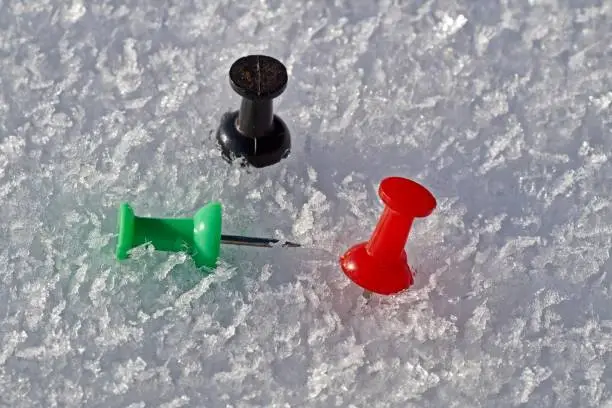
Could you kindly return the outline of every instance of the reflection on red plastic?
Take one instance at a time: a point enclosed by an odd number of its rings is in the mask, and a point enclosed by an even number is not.
[[[413,284],[413,276],[407,262],[407,256],[404,249],[411,229],[414,218],[426,217],[432,213],[436,206],[435,197],[423,186],[411,180],[400,177],[391,177],[383,179],[379,187],[379,195],[386,206],[369,241],[360,243],[352,247],[340,257],[340,264],[345,274],[355,283],[370,292],[387,295],[393,294],[406,289]]]

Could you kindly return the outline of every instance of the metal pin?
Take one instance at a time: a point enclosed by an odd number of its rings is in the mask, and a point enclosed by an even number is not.
[[[249,237],[234,235],[221,235],[221,241],[223,244],[236,245],[248,246],[263,247],[274,247],[280,243],[279,247],[300,247],[301,245],[296,243],[285,241],[281,243],[280,240],[276,239],[267,238]]]

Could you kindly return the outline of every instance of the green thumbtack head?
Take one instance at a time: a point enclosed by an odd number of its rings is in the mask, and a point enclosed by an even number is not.
[[[270,247],[280,241],[274,239],[245,237],[230,235],[222,235],[222,208],[219,202],[211,202],[200,208],[192,218],[148,218],[135,216],[134,211],[128,203],[122,203],[119,208],[117,224],[118,228],[118,236],[116,250],[116,259],[121,260],[129,258],[129,250],[149,242],[156,250],[171,252],[188,252],[198,268],[205,267],[212,268],[216,266],[221,243],[239,245],[259,246]],[[298,247],[298,244],[287,242],[281,246]]]

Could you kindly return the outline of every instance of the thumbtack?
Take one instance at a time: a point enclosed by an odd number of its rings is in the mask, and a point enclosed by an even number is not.
[[[290,242],[281,243],[277,239],[248,237],[233,235],[221,235],[222,223],[222,208],[219,202],[211,202],[199,209],[192,218],[151,218],[136,216],[131,206],[124,202],[119,207],[117,224],[118,230],[118,238],[116,248],[116,259],[121,260],[129,258],[129,250],[144,244],[150,243],[156,250],[170,252],[187,252],[192,258],[197,268],[204,267],[215,268],[222,244],[245,245],[263,247],[273,247],[278,244],[285,247],[297,247],[301,245]]]
[[[405,247],[414,219],[429,216],[436,207],[436,199],[425,187],[414,181],[400,177],[390,177],[384,179],[380,184],[378,193],[385,206],[381,216],[369,240],[353,246],[340,257],[340,264],[345,274],[355,283],[369,292],[386,295],[397,293],[410,287],[413,283],[413,276],[408,263]]]
[[[242,99],[240,110],[225,114],[222,118],[220,126],[217,132],[217,140],[221,147],[223,157],[230,163],[237,158],[241,158],[249,164],[255,167],[265,167],[274,164],[287,157],[290,151],[291,144],[289,131],[283,120],[273,113],[273,100],[282,94],[286,88],[288,80],[287,70],[281,62],[274,58],[263,55],[248,55],[235,61],[230,68],[229,72],[230,86]]]

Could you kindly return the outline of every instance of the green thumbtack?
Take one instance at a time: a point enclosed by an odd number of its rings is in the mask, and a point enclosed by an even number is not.
[[[192,218],[148,218],[136,216],[130,205],[124,202],[120,205],[118,213],[118,237],[116,249],[116,259],[123,260],[129,258],[128,252],[132,249],[144,244],[150,243],[156,250],[170,252],[188,252],[198,268],[204,267],[215,268],[219,254],[221,243],[228,244],[267,247],[271,247],[280,241],[275,239],[246,237],[233,235],[222,235],[222,208],[219,202],[211,202],[199,209]],[[281,246],[290,247],[299,247],[299,244],[287,242]]]

